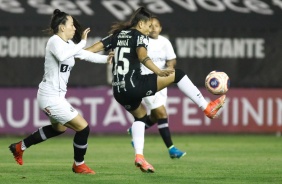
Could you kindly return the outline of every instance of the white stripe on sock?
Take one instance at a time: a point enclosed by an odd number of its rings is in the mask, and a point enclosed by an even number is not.
[[[165,128],[169,126],[168,123],[164,123],[166,124],[161,124],[157,126],[159,128],[157,129]]]
[[[41,126],[38,130],[39,130],[40,135],[42,139],[42,140],[46,140],[47,138],[45,135],[44,131],[43,130]]]
[[[83,145],[79,145],[73,142],[73,144],[76,148],[85,149],[87,148],[88,144]]]

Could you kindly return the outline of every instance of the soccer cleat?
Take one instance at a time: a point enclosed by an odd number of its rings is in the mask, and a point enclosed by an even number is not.
[[[21,142],[11,144],[9,147],[10,150],[13,154],[15,160],[19,165],[23,165],[23,158],[22,160],[23,152],[24,152],[21,148],[22,141],[19,141]]]
[[[129,128],[128,127],[127,132],[131,137],[132,135],[132,130],[133,129]],[[131,143],[131,144],[134,149],[134,143],[132,138]]]
[[[76,166],[74,162],[72,169],[73,172],[79,174],[97,174],[92,170],[84,163],[82,165]]]
[[[127,132],[129,135],[132,135],[132,130],[133,129],[129,128],[128,127]]]
[[[213,119],[217,117],[217,113],[221,107],[222,107],[225,102],[225,99],[226,95],[222,95],[222,96],[214,101],[211,101],[208,105],[204,111],[205,115],[211,119]]]
[[[170,158],[175,159],[173,158],[178,158],[178,159],[186,155],[186,152],[183,152],[179,150],[175,147],[174,146],[170,148],[169,147],[169,152]]]
[[[135,158],[135,163],[136,167],[139,167],[142,172],[150,173],[154,173],[155,171],[155,170],[152,165],[148,163],[145,159],[143,155],[137,154]]]

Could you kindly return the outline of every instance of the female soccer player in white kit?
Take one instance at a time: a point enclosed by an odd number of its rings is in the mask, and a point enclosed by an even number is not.
[[[57,136],[65,132],[68,127],[76,132],[73,140],[74,158],[74,162],[72,168],[73,172],[84,174],[96,174],[84,162],[84,155],[86,154],[88,137],[90,130],[87,122],[71,105],[66,99],[67,85],[70,73],[75,63],[75,59],[79,59],[97,63],[106,63],[111,60],[112,54],[108,56],[97,54],[84,50],[86,43],[87,36],[90,31],[89,27],[81,33],[81,28],[77,21],[71,16],[57,9],[56,9],[51,20],[50,30],[53,34],[48,41],[46,47],[44,70],[44,75],[42,81],[39,85],[37,96],[39,106],[45,113],[49,117],[51,124],[40,128],[29,136],[17,143],[11,144],[9,147],[16,161],[19,165],[23,165],[22,155],[25,150],[32,145],[37,144],[55,136]],[[73,37],[78,43],[76,44],[72,41]]]

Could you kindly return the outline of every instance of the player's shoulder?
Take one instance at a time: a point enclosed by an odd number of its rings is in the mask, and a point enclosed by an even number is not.
[[[120,38],[123,39],[127,38],[125,39],[133,39],[131,38],[136,39],[134,38],[139,37],[143,34],[142,33],[135,29],[125,29],[127,30],[122,30],[118,33],[116,37],[118,38],[116,39]]]
[[[162,35],[160,35],[159,34],[158,39],[163,42],[170,43],[170,40],[166,37]]]
[[[135,36],[137,37],[141,37],[144,38],[142,37],[147,38],[149,39],[149,37],[145,35],[136,29],[131,29],[131,30],[130,34]]]
[[[147,36],[143,34],[139,31],[135,29],[133,29],[133,31],[132,36],[133,34],[133,39],[137,41],[137,45],[139,44],[143,44],[148,45],[149,43],[149,36]]]
[[[167,46],[171,45],[171,44],[170,40],[166,37],[162,35],[160,35],[159,34],[158,39],[154,40],[153,38],[152,41],[155,42],[160,45]]]
[[[142,33],[136,29],[130,29],[128,30],[127,30],[130,34],[137,35],[142,35]]]
[[[48,41],[48,44],[53,44],[51,45],[59,43],[63,41],[58,35],[55,34],[51,36]]]
[[[59,36],[58,36],[54,34],[54,35],[51,36],[48,40],[46,45],[48,46],[46,47],[49,47],[56,44],[58,42],[59,38]]]
[[[58,35],[55,34],[53,35],[49,38],[49,41],[57,41],[61,39]]]

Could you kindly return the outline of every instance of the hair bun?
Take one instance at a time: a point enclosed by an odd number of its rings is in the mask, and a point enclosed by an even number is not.
[[[53,11],[53,15],[59,14],[61,11],[58,9],[56,9]]]

